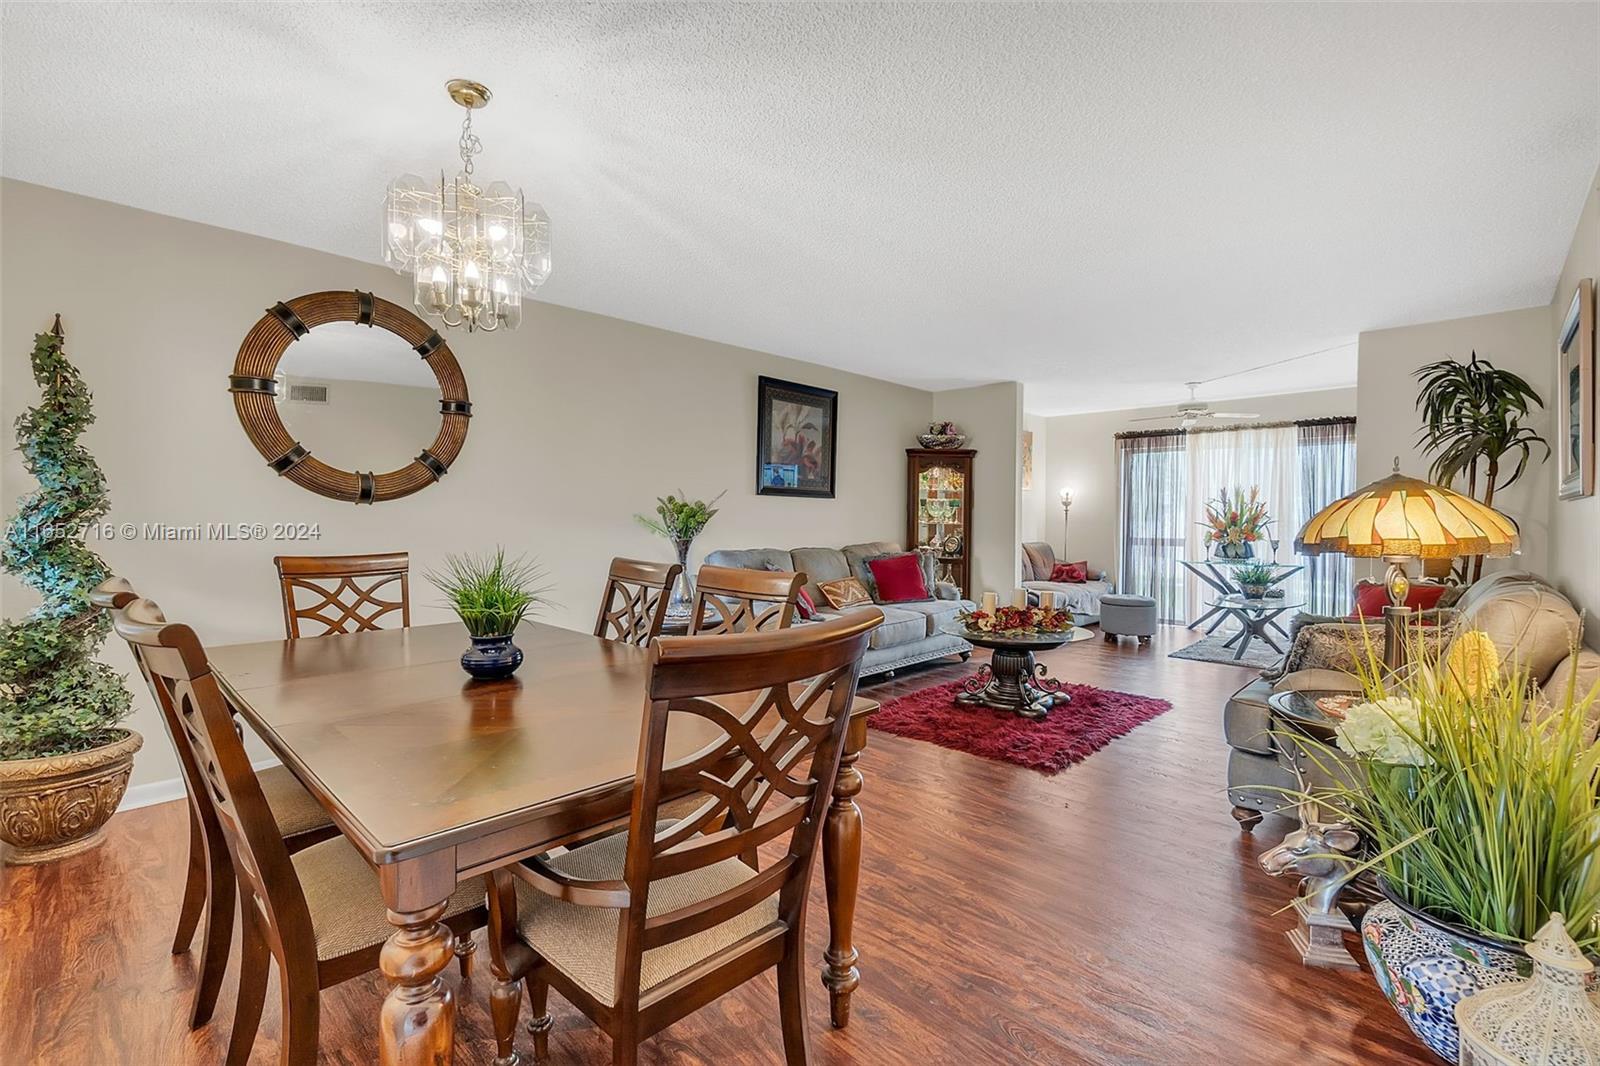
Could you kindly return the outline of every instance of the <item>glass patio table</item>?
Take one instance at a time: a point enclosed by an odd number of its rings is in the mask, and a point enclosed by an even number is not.
[[[1224,647],[1234,647],[1234,661],[1240,660],[1253,639],[1261,639],[1280,654],[1285,651],[1271,635],[1274,630],[1287,640],[1288,634],[1275,620],[1285,612],[1303,607],[1304,601],[1290,597],[1248,597],[1241,595],[1227,595],[1208,602],[1206,606],[1222,615],[1220,621],[1231,617],[1240,623],[1240,631],[1224,643]]]
[[[1254,559],[1236,559],[1212,557],[1199,560],[1178,560],[1180,564],[1219,597],[1242,595],[1242,590],[1231,578],[1231,570],[1244,565],[1260,564],[1273,569],[1271,585],[1275,586],[1304,569],[1304,564],[1286,564]],[[1207,611],[1187,624],[1187,628],[1195,629],[1210,619],[1215,619],[1207,630],[1208,634],[1214,632],[1228,616],[1226,612],[1208,603]]]

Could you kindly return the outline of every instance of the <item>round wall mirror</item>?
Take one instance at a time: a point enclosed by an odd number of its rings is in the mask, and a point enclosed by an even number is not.
[[[360,503],[399,498],[432,484],[446,473],[464,443],[471,406],[459,366],[442,337],[409,310],[361,291],[310,294],[273,306],[246,336],[229,381],[236,409],[247,434],[274,471],[319,494]]]

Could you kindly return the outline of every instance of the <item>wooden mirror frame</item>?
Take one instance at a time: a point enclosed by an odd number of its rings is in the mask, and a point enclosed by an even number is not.
[[[315,493],[361,505],[408,496],[440,480],[459,455],[467,433],[471,405],[463,374],[449,346],[440,335],[410,310],[361,290],[315,292],[276,304],[250,330],[240,347],[228,382],[238,416],[247,436],[274,472]],[[278,412],[276,370],[288,347],[315,327],[332,322],[350,322],[384,329],[405,340],[430,367],[440,386],[441,427],[433,443],[407,465],[385,473],[347,471],[325,464],[291,436]]]

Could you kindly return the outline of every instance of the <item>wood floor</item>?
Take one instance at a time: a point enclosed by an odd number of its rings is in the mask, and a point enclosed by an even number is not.
[[[1293,916],[1279,913],[1293,887],[1260,872],[1254,857],[1281,837],[1288,823],[1270,818],[1252,836],[1239,834],[1223,793],[1226,752],[1219,723],[1223,699],[1251,675],[1240,667],[1169,659],[1165,654],[1194,635],[1169,629],[1150,648],[1085,641],[1045,657],[1057,677],[1169,699],[1175,708],[1054,778],[876,732],[864,757],[866,841],[857,932],[863,978],[848,1031],[831,1031],[821,985],[809,988],[814,1063],[824,1066],[986,1066],[990,1064],[1309,1064],[1433,1062],[1379,995],[1368,973],[1306,970],[1282,935]],[[180,803],[119,814],[103,847],[55,866],[7,869],[0,884],[0,1063],[208,1064],[221,1062],[232,1016],[232,973],[211,1026],[190,1034],[184,1022],[194,962],[167,954],[180,893],[186,830]],[[642,1048],[644,1063],[713,1066],[782,1063],[775,985],[769,975],[670,1028]],[[322,994],[322,1063],[373,1063],[382,980],[374,974]],[[460,1004],[456,1063],[488,1066],[494,1056],[481,951],[479,976],[465,982],[449,971]],[[554,995],[552,1063],[608,1064],[608,1042]],[[880,698],[959,676],[973,667],[950,664],[905,674],[867,690]],[[270,992],[253,1063],[277,1062],[276,994]],[[818,875],[809,931],[811,969],[819,965],[826,929]],[[531,1038],[523,1032],[518,1049],[531,1057]]]

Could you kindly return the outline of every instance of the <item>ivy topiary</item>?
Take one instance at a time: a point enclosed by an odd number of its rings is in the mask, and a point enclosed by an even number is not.
[[[92,397],[76,367],[66,358],[58,315],[53,331],[36,335],[31,360],[34,379],[41,389],[41,402],[23,413],[15,423],[18,447],[39,488],[20,499],[17,514],[8,522],[0,560],[5,570],[39,593],[43,602],[22,620],[0,623],[0,759],[26,759],[84,751],[119,739],[118,723],[127,715],[132,700],[122,675],[93,658],[109,631],[109,619],[90,603],[89,592],[108,575],[107,565],[83,542],[87,526],[107,514],[109,503],[103,471],[77,439],[93,421]]]

